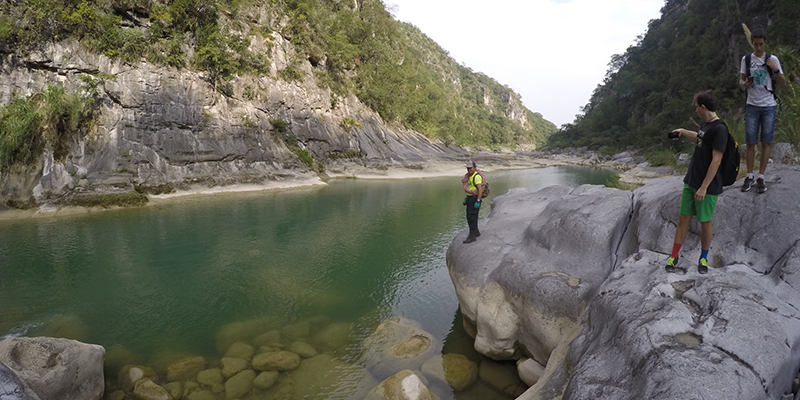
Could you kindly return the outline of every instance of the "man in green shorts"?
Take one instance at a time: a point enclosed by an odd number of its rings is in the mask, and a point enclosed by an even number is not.
[[[704,122],[698,132],[680,128],[673,130],[671,136],[675,140],[682,136],[697,143],[684,181],[679,214],[679,221],[675,233],[673,249],[665,268],[669,273],[680,269],[684,274],[687,269],[678,267],[679,250],[687,235],[692,216],[696,217],[701,226],[701,253],[698,265],[698,272],[704,274],[708,272],[708,254],[713,234],[712,219],[717,199],[723,188],[722,177],[718,172],[729,135],[726,124],[716,115],[716,99],[711,91],[707,90],[696,94],[693,101],[698,115]]]

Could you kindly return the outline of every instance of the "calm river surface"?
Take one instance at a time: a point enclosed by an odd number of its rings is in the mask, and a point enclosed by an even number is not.
[[[444,344],[444,351],[476,356],[461,325],[457,301],[445,264],[445,251],[456,233],[466,227],[459,177],[404,180],[334,180],[326,187],[277,192],[243,193],[173,200],[146,207],[50,218],[0,221],[0,335],[42,335],[70,337],[107,347],[107,377],[114,380],[121,364],[144,364],[160,370],[168,360],[187,355],[204,355],[211,365],[223,355],[217,347],[228,326],[267,319],[282,321],[275,329],[295,329],[305,323],[308,336],[327,325],[346,326],[350,333],[346,346],[329,349],[344,366],[359,367],[360,343],[380,321],[399,315],[416,321]],[[604,184],[610,171],[575,167],[550,168],[487,173],[493,198],[516,186],[536,189],[555,184],[574,186],[585,183]],[[358,384],[338,382],[309,398],[363,398],[365,380],[360,376]],[[436,393],[444,399],[506,398],[477,384],[472,389],[457,393]],[[480,213],[488,216],[489,206]]]

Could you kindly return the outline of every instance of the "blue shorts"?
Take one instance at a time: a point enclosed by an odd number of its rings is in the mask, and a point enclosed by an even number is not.
[[[749,145],[755,144],[759,142],[759,127],[761,131],[761,143],[772,144],[774,141],[774,132],[776,116],[776,107],[758,107],[747,104],[745,114],[745,143]]]

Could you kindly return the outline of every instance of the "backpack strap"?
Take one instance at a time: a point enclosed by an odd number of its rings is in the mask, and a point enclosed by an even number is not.
[[[746,79],[751,77],[751,68],[750,66],[752,53],[748,53],[745,57],[745,73]],[[745,103],[747,104],[748,99],[749,95],[749,89],[745,87],[744,93],[745,95]]]
[[[482,178],[482,181],[481,185],[484,185],[486,182],[485,176],[483,174],[480,170],[476,170],[476,173],[470,176],[468,183],[470,183],[477,188],[477,184],[475,184],[475,176],[478,175]]]
[[[768,53],[765,54],[764,64],[767,70],[770,77],[772,89],[768,91],[773,95],[773,98],[777,101],[775,102],[779,102],[778,96],[775,92],[777,88],[776,83],[775,74],[772,68],[768,67],[766,64],[771,55]]]
[[[776,81],[774,75],[774,71],[766,65],[767,62],[771,56],[769,53],[765,53],[764,64],[767,70],[770,77],[772,90],[767,91],[772,94],[774,99],[779,102],[778,96],[775,92],[776,86]],[[751,70],[750,66],[752,53],[748,53],[745,57],[745,73],[746,77],[751,77]],[[747,90],[745,92],[747,95]]]
[[[765,53],[764,64],[771,78],[773,77],[774,73],[774,71],[766,65],[767,62],[771,56],[769,53]]]
[[[746,64],[745,73],[746,77],[750,77],[751,76],[750,65],[751,61],[751,57],[752,53],[748,53],[745,57],[745,66]]]

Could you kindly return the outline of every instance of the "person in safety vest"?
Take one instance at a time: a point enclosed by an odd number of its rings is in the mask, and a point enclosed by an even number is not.
[[[466,182],[464,189],[467,194],[464,204],[466,205],[466,217],[469,227],[469,232],[468,236],[462,243],[471,243],[476,241],[476,238],[480,236],[480,232],[478,228],[479,211],[481,203],[481,199],[483,192],[483,177],[477,172],[477,167],[474,161],[469,161],[466,163],[467,173],[465,174]]]

